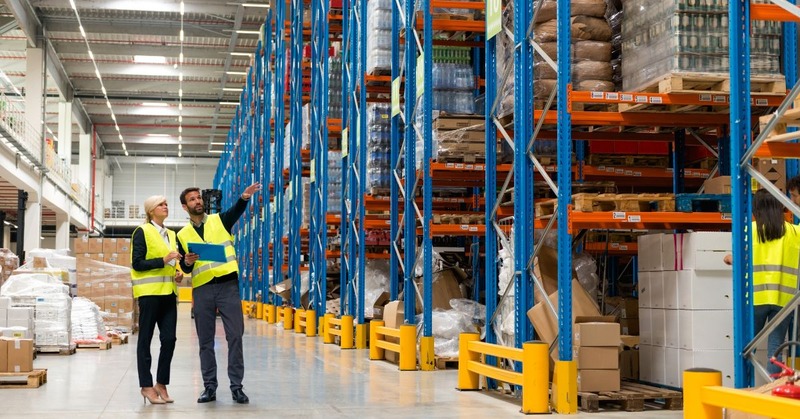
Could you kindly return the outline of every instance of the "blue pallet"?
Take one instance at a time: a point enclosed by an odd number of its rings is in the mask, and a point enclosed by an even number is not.
[[[712,212],[731,213],[731,196],[728,194],[677,194],[675,197],[676,211],[681,212]]]

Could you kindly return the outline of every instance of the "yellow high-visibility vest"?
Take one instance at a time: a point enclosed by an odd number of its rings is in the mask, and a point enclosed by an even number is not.
[[[756,232],[756,223],[752,222],[752,227],[754,244],[752,248],[753,260],[753,305],[770,305],[785,306],[798,291],[798,270],[800,266],[800,227],[787,222],[785,224],[786,234],[781,238],[764,243],[759,241]]]
[[[203,231],[204,237],[201,238],[190,222],[177,233],[184,249],[188,252],[189,243],[207,243],[225,245],[226,262],[220,262],[196,261],[191,272],[192,276],[192,286],[195,288],[207,283],[215,277],[223,276],[234,272],[238,272],[238,265],[233,244],[233,237],[225,228],[218,213],[207,216]]]
[[[151,296],[177,294],[177,286],[174,280],[176,272],[175,266],[165,264],[163,268],[141,271],[131,269],[131,273],[133,293],[135,298],[142,296]],[[176,238],[176,234],[172,230],[167,230],[170,245],[168,246],[156,227],[150,223],[140,225],[136,228],[143,231],[147,249],[145,259],[163,258],[167,254],[172,251],[177,251]],[[131,245],[131,254],[133,249]]]

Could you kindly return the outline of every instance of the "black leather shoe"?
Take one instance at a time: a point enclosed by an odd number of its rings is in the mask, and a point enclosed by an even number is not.
[[[237,390],[232,390],[232,397],[235,402],[241,404],[248,404],[249,400],[248,396],[244,393],[242,389],[235,389]]]
[[[197,401],[199,403],[205,403],[209,402],[214,401],[216,400],[216,396],[215,389],[210,388],[206,387],[199,397]]]

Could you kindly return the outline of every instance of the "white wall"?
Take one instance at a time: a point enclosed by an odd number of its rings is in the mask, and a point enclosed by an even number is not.
[[[153,163],[130,163],[126,162],[118,166],[112,166],[113,184],[112,189],[113,193],[112,200],[125,200],[126,216],[128,215],[128,208],[133,204],[139,205],[139,214],[143,215],[143,203],[146,198],[153,195],[163,195],[167,197],[170,214],[168,220],[173,221],[188,221],[188,216],[180,205],[179,194],[187,187],[195,186],[201,189],[212,188],[216,167],[205,165],[193,165],[189,164],[177,165],[168,165]]]

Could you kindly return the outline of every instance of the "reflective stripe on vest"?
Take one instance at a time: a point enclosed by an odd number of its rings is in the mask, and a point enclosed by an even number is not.
[[[787,222],[785,226],[785,233],[783,237],[767,242],[760,242],[754,233],[754,244],[752,248],[753,259],[753,304],[757,306],[762,305],[770,305],[785,306],[798,291],[798,276],[800,272],[800,228]],[[752,225],[752,231],[756,231],[755,221]]]
[[[162,268],[143,271],[131,270],[131,278],[134,298],[145,296],[151,296],[177,294],[177,286],[174,281],[176,268],[170,265],[166,265]],[[147,249],[145,260],[156,259],[161,259],[171,251],[177,250],[175,233],[169,229],[167,233],[169,239],[170,245],[166,244],[158,229],[149,223],[140,226],[136,229],[141,229],[144,235],[145,242]],[[133,249],[131,245],[131,254]]]
[[[238,264],[236,260],[235,249],[232,241],[233,237],[225,228],[218,214],[207,215],[203,230],[204,237],[200,237],[192,225],[188,224],[177,233],[184,249],[188,249],[190,243],[204,243],[219,244],[225,246],[226,262],[207,262],[199,261],[195,262],[192,272],[192,286],[196,288],[209,282],[214,278],[223,276],[234,272],[238,272]]]

